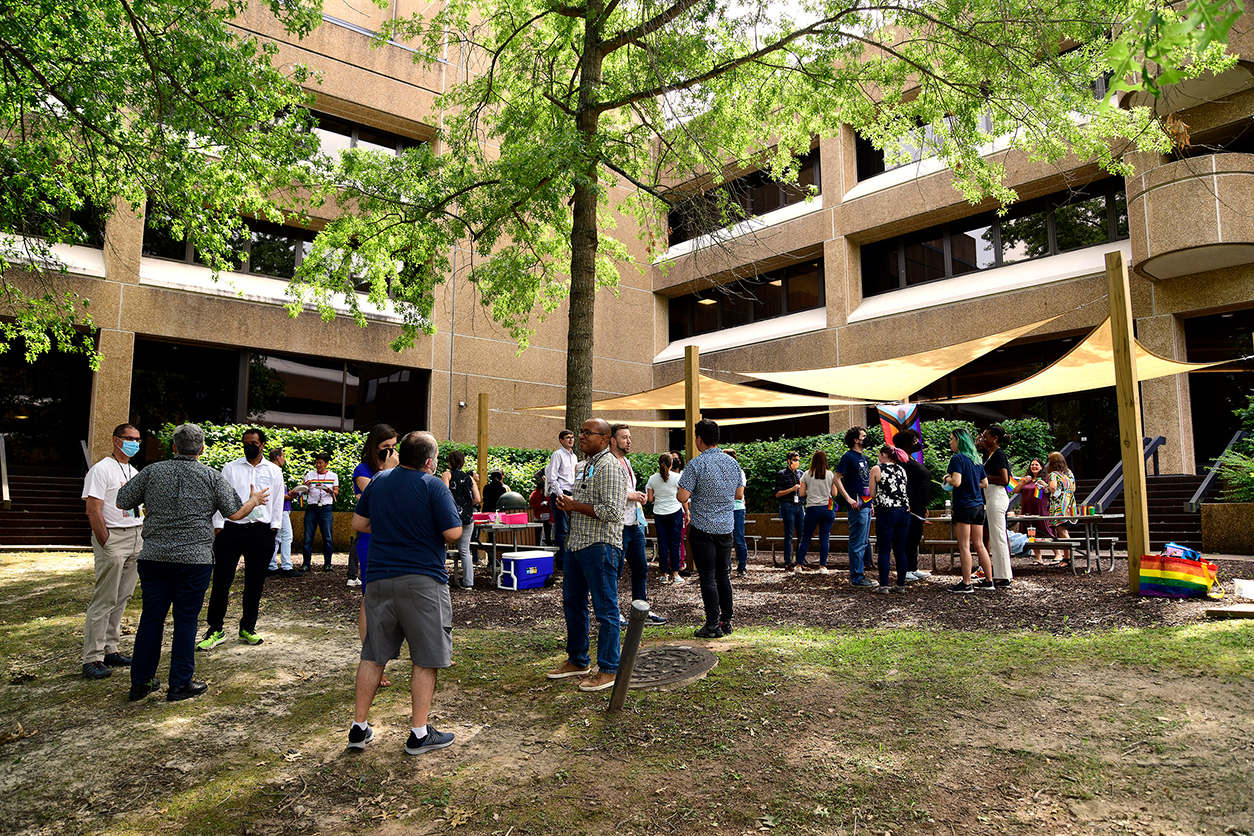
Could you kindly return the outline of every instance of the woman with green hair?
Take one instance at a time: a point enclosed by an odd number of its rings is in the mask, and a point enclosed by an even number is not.
[[[983,542],[983,530],[986,520],[983,490],[989,484],[971,433],[961,427],[951,433],[950,447],[953,453],[943,480],[945,490],[953,491],[952,520],[959,551],[962,574],[962,581],[949,588],[951,592],[966,594],[976,590],[993,591],[991,558]],[[977,584],[972,585],[972,541],[976,546],[979,556],[979,563],[984,572],[984,580]]]

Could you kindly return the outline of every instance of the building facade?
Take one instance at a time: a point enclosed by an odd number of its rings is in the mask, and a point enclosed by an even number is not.
[[[992,204],[970,207],[952,186],[949,172],[924,154],[896,169],[850,130],[816,139],[799,177],[819,192],[812,200],[748,171],[737,185],[756,220],[714,245],[698,220],[672,212],[667,247],[645,272],[622,270],[619,293],[598,293],[593,379],[596,398],[631,393],[681,380],[684,346],[700,345],[703,367],[733,372],[801,369],[858,363],[927,350],[1057,315],[1055,322],[917,393],[919,399],[977,393],[1014,382],[1055,360],[1106,316],[1104,254],[1121,249],[1130,265],[1137,336],[1149,349],[1172,359],[1199,362],[1249,354],[1254,305],[1254,81],[1243,63],[1222,76],[1178,85],[1157,106],[1188,123],[1192,144],[1170,157],[1128,153],[1136,175],[1115,178],[1082,159],[1047,165],[996,148],[1022,201],[1001,217]],[[66,249],[67,286],[90,300],[103,366],[93,375],[77,358],[47,357],[28,367],[14,351],[1,356],[0,432],[14,433],[9,462],[18,468],[78,469],[83,440],[94,459],[108,451],[112,426],[128,420],[147,432],[170,420],[248,421],[277,426],[363,430],[382,420],[401,429],[428,428],[439,438],[475,441],[479,392],[490,397],[489,444],[550,447],[563,421],[518,410],[564,400],[566,307],[549,316],[524,352],[489,318],[470,284],[456,274],[437,289],[434,333],[398,355],[388,345],[399,333],[393,314],[371,309],[364,330],[346,316],[322,323],[312,311],[292,319],[284,309],[286,283],[323,217],[308,229],[256,223],[237,271],[216,282],[187,247],[146,228],[143,216],[121,206],[110,217],[97,245]],[[322,76],[313,90],[323,149],[370,147],[389,152],[435,140],[435,99],[468,72],[449,55],[430,68],[415,63],[409,46],[371,43],[382,21],[419,10],[411,0],[395,0],[389,8],[337,6],[312,35],[293,43],[260,7],[238,21],[240,30],[280,44],[279,61],[306,63]],[[1161,461],[1164,472],[1195,472],[1222,449],[1249,386],[1239,374],[1202,373],[1142,383],[1145,432],[1169,439]],[[923,413],[992,421],[1031,415],[1050,420],[1059,439],[1081,441],[1090,472],[1119,457],[1112,390],[974,407],[927,407]],[[869,422],[862,408],[841,408],[823,417],[734,428],[735,440],[830,431]],[[638,451],[674,446],[662,429],[635,432]],[[1232,50],[1251,46],[1237,25]],[[652,258],[638,241],[632,255],[647,265]],[[469,253],[459,250],[453,264],[468,264]]]

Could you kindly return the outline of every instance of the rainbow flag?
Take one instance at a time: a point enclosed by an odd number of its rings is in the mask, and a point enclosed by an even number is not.
[[[1012,495],[1017,488],[1021,480],[1015,478],[1011,472],[1009,475],[1009,480],[1006,486],[1007,493]]]
[[[877,409],[886,443],[891,444],[893,436],[900,431],[908,429],[913,429],[921,434],[921,423],[919,417],[917,404],[880,404]],[[912,455],[921,465],[924,461],[922,451]]]

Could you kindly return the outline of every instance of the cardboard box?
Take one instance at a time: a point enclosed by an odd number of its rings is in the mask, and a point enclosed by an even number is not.
[[[505,553],[501,557],[501,572],[498,582],[498,588],[514,591],[542,587],[547,579],[553,574],[553,554],[545,551],[530,550]]]

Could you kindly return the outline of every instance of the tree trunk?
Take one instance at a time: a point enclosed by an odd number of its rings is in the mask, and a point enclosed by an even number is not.
[[[603,3],[595,0],[587,5],[576,126],[583,140],[584,155],[574,189],[571,240],[571,283],[568,304],[568,333],[566,395],[567,427],[575,431],[591,416],[596,277],[596,261],[598,249],[598,163],[594,156],[599,119],[598,100],[602,69],[602,57],[600,52]]]

